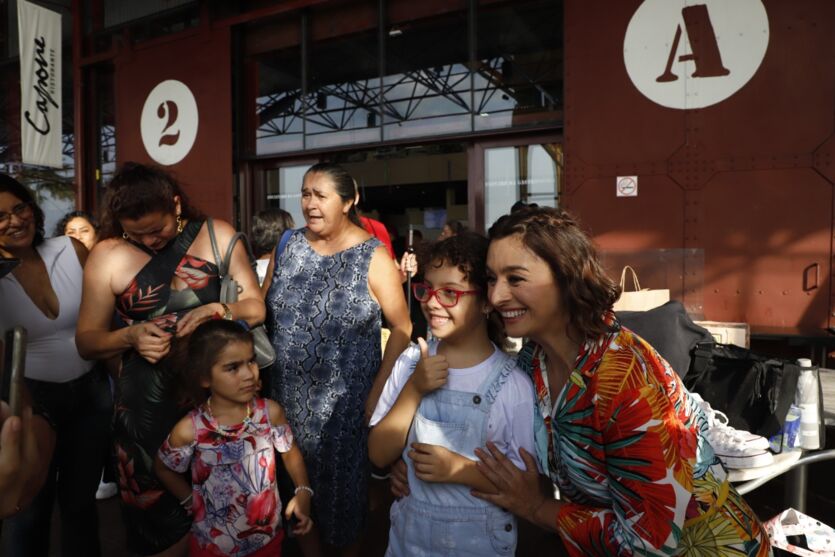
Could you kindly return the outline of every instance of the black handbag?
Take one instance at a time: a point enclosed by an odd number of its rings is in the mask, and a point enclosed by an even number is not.
[[[220,290],[219,303],[237,303],[240,290],[238,283],[229,272],[232,254],[236,243],[240,240],[247,251],[250,261],[254,261],[250,246],[245,235],[237,231],[230,241],[225,257],[221,259],[213,226],[212,218],[207,218],[207,226],[213,251],[217,265],[220,282]],[[265,326],[261,324],[250,329],[253,339],[256,362],[261,369],[271,366],[276,360],[275,349],[270,341]]]
[[[684,379],[684,385],[692,392],[699,393],[713,408],[726,414],[730,426],[768,438],[779,432],[784,423],[790,407],[794,401],[801,368],[795,362],[762,356],[744,348],[733,345],[706,343],[701,343],[695,348],[689,372]]]
[[[699,343],[712,342],[713,338],[708,330],[694,323],[681,303],[674,299],[660,306],[646,311],[618,311],[616,315],[620,323],[648,342],[671,366],[682,379],[686,378],[690,367],[692,351]]]

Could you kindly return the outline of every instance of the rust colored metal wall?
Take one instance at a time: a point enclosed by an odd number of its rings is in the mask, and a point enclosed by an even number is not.
[[[206,214],[231,221],[233,217],[232,122],[230,37],[228,28],[211,29],[206,28],[120,53],[116,60],[115,84],[116,90],[116,111],[117,157],[120,164],[127,161],[158,164],[150,155],[141,133],[141,119],[144,106],[152,90],[164,81],[175,80],[185,85],[192,93],[196,106],[196,120],[187,121],[187,114],[183,106],[173,107],[170,99],[158,98],[159,105],[150,115],[158,136],[153,143],[164,149],[167,141],[170,147],[177,147],[176,141],[184,141],[187,126],[196,126],[196,135],[192,146],[180,161],[163,167],[175,175],[194,204]]]
[[[598,2],[565,1],[565,145],[566,179],[562,200],[590,229],[604,252],[616,255],[612,261],[627,261],[631,254],[667,250],[678,255],[678,272],[666,278],[673,293],[680,293],[689,309],[708,319],[785,327],[827,327],[833,321],[833,186],[835,182],[835,3],[830,0],[748,0],[728,4],[750,8],[755,15],[763,8],[768,21],[764,27],[752,16],[742,25],[721,19],[732,19],[717,1],[611,0],[603,12]],[[683,109],[664,105],[641,91],[633,74],[649,70],[651,91],[686,82],[685,93],[664,102],[684,105]],[[738,78],[746,65],[757,68],[740,88],[723,100],[698,106],[725,79]],[[638,196],[616,197],[616,176],[638,175]],[[752,61],[758,53],[741,51],[739,45],[761,42],[767,37],[767,47],[757,67]],[[637,53],[635,36],[662,36],[653,49],[650,38]],[[735,44],[729,37],[733,31],[740,37]],[[658,276],[650,267],[642,274]]]

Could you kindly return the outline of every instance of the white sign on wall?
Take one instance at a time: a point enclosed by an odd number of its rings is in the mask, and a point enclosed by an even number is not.
[[[638,194],[638,176],[618,176],[616,180],[616,197],[636,197]]]
[[[195,142],[199,124],[199,117],[195,97],[185,84],[176,80],[166,80],[155,86],[146,99],[141,113],[140,128],[142,140],[146,150],[152,159],[162,165],[173,165],[181,161],[189,153]]]
[[[645,0],[635,12],[627,27],[624,43],[624,61],[628,75],[638,90],[649,99],[662,106],[678,109],[693,109],[705,107],[721,102],[739,90],[753,77],[764,58],[769,42],[769,25],[767,13],[761,0]]]
[[[61,72],[62,68],[61,27],[61,15],[22,0],[17,3],[18,13],[21,84],[21,151],[22,163],[62,168],[62,95]]]

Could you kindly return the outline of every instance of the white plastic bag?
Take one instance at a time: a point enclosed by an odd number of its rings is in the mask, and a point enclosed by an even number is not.
[[[784,511],[766,522],[764,526],[771,542],[772,547],[783,549],[789,553],[803,557],[835,557],[835,529],[809,516],[790,508]],[[805,535],[807,544],[806,548],[797,546],[788,542],[787,537]]]

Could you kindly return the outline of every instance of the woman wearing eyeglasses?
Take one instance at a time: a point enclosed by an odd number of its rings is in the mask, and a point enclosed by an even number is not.
[[[354,181],[339,165],[324,163],[312,166],[304,176],[300,194],[306,228],[294,231],[279,257],[273,253],[264,284],[268,316],[266,323],[277,354],[269,395],[283,406],[305,460],[313,489],[313,518],[318,530],[299,539],[307,556],[319,554],[319,539],[343,555],[358,555],[366,517],[368,492],[367,421],[398,355],[406,348],[412,330],[398,272],[383,244],[363,229],[356,211]],[[383,355],[380,348],[381,309],[392,332]]]
[[[87,555],[95,557],[100,554],[95,496],[106,446],[112,402],[106,376],[78,354],[74,341],[81,300],[82,271],[87,258],[87,250],[79,241],[66,236],[44,239],[44,214],[27,189],[8,175],[0,174],[0,249],[21,261],[11,273],[0,279],[0,332],[15,326],[23,326],[29,331],[26,359],[26,385],[34,400],[43,408],[55,427],[57,438],[50,472],[45,485],[30,506],[5,522],[2,536],[3,554],[7,556],[44,556],[48,554],[53,500],[57,497],[61,519],[61,554],[66,555]]]

